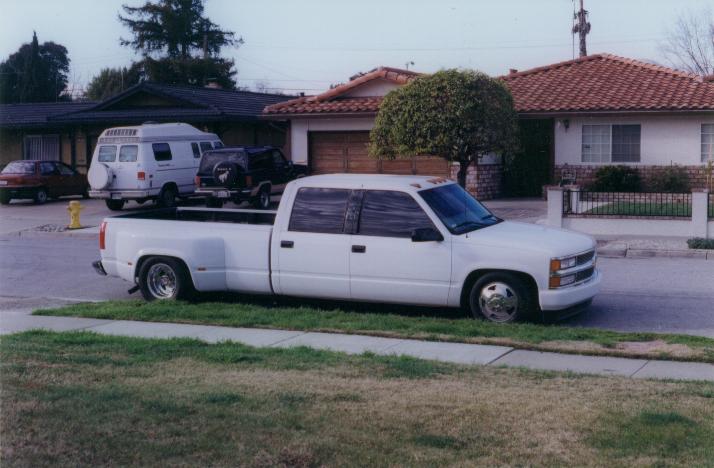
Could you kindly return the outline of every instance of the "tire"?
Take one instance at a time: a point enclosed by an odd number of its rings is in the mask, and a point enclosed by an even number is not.
[[[270,198],[271,190],[270,186],[264,186],[260,190],[257,195],[253,200],[253,206],[257,209],[261,209],[266,210],[270,208],[270,202],[271,204]]]
[[[0,193],[0,205],[7,205],[10,203],[11,199],[11,197],[6,193]]]
[[[125,203],[125,200],[120,200],[106,199],[105,203],[108,209],[112,211],[121,211]]]
[[[163,188],[157,200],[157,204],[162,207],[167,208],[174,208],[177,204],[177,193],[176,189],[172,186],[168,186]]]
[[[142,263],[138,276],[139,280],[139,287],[143,297],[146,301],[188,299],[195,291],[191,278],[183,263],[173,258],[156,256],[148,259]]]
[[[207,197],[206,200],[206,207],[211,208],[222,208],[224,203],[223,200],[213,197]]]
[[[36,204],[43,204],[47,202],[49,198],[47,190],[43,188],[41,188],[36,191],[34,196],[34,200]]]
[[[537,303],[536,298],[531,288],[525,281],[515,274],[506,272],[494,272],[483,275],[475,282],[470,291],[468,304],[471,312],[475,318],[482,318],[492,322],[501,323],[512,323],[527,318],[533,317],[537,309]]]

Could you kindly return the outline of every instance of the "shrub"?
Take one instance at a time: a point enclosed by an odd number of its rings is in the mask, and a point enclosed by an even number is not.
[[[688,192],[691,190],[688,172],[684,167],[673,165],[657,171],[648,179],[648,185],[652,191],[659,192]]]
[[[714,249],[714,239],[696,238],[691,238],[693,239],[688,239],[687,244],[690,249]]]
[[[590,190],[604,192],[636,192],[641,190],[641,180],[637,169],[627,166],[603,166],[597,170],[594,181],[589,188]]]

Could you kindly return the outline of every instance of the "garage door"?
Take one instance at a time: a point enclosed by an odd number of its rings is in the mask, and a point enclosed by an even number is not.
[[[444,176],[449,177],[449,166],[447,161],[441,158],[433,157],[415,157],[407,159],[387,160],[380,160],[370,157],[368,153],[369,132],[309,132],[309,161],[312,174],[339,173],[374,173],[397,174],[410,174]]]

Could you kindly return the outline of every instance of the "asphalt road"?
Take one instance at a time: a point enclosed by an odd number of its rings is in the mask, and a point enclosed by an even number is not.
[[[604,274],[603,292],[595,298],[591,308],[583,314],[560,323],[570,325],[595,327],[625,331],[673,332],[714,337],[714,262],[697,259],[611,259],[601,258],[599,262]],[[59,305],[67,302],[129,298],[127,283],[115,278],[100,277],[91,269],[90,262],[98,258],[97,240],[45,235],[41,237],[0,236],[0,310]],[[386,306],[379,309],[394,310],[414,313],[414,309]],[[429,310],[425,313],[454,315],[460,312]],[[361,305],[357,309],[369,311],[372,305]],[[225,300],[241,300],[240,296],[228,296]]]

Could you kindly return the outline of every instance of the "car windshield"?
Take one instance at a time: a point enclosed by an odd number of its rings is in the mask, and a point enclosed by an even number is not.
[[[222,151],[218,152],[208,151],[204,153],[200,163],[199,172],[201,174],[207,175],[212,174],[214,166],[220,162],[227,161],[235,162],[240,165],[244,170],[247,164],[245,154],[244,152],[232,152]]]
[[[451,233],[457,235],[490,226],[502,221],[494,215],[472,196],[457,184],[451,184],[418,192],[425,201]]]
[[[2,171],[3,174],[34,174],[35,170],[35,163],[31,162],[15,161],[9,163]]]

